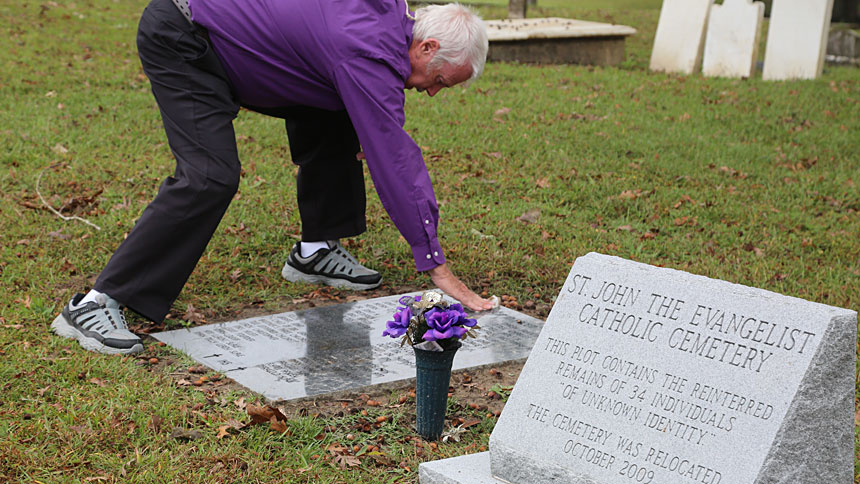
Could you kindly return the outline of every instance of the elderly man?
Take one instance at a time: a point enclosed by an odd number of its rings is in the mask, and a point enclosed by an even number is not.
[[[241,107],[285,119],[293,162],[298,165],[297,192],[303,239],[292,247],[282,272],[285,279],[358,289],[376,288],[382,280],[377,272],[360,265],[338,241],[365,232],[365,195],[361,160],[363,154],[383,206],[411,248],[418,271],[428,271],[435,285],[474,310],[490,309],[491,302],[476,295],[449,270],[437,237],[438,207],[420,149],[404,130],[404,88],[434,95],[441,90],[479,77],[488,49],[484,23],[468,9],[456,4],[421,8],[412,16],[404,0],[191,0],[152,0],[141,17],[138,35],[138,51],[161,113],[168,141],[177,162],[175,174],[164,181],[158,193],[100,275],[92,291],[74,296],[51,325],[56,334],[77,339],[85,349],[106,353],[135,353],[143,349],[140,339],[128,330],[122,310],[126,307],[154,321],[162,321],[200,257],[239,186],[240,166],[232,123]]]

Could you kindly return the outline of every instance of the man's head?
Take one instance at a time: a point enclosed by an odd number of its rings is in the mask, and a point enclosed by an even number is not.
[[[469,9],[459,4],[433,5],[418,9],[415,13],[416,20],[413,27],[413,41],[409,51],[412,72],[406,83],[405,87],[427,92],[431,96],[435,95],[440,89],[476,79],[482,73],[488,48],[486,27],[483,21]]]

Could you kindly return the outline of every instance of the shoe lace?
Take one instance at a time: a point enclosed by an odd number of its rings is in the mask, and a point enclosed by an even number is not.
[[[116,321],[112,315],[112,311],[107,308],[107,299],[102,295],[98,295],[96,300],[101,306],[103,311],[105,311],[106,316],[111,325],[115,329],[128,329],[128,324],[124,312],[124,306],[119,306],[116,312],[118,316],[119,321]]]
[[[127,329],[128,327],[128,323],[125,315],[124,308],[123,306],[120,306],[118,311],[120,323],[122,325],[117,329]]]

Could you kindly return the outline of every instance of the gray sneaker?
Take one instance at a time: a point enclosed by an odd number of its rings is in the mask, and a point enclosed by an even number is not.
[[[306,258],[301,256],[298,243],[294,245],[282,270],[282,277],[291,282],[307,282],[327,285],[332,287],[364,290],[376,288],[381,284],[381,275],[377,272],[363,266],[337,242],[329,241],[329,249],[321,249]]]
[[[103,294],[98,295],[95,302],[80,304],[83,294],[76,294],[64,308],[61,314],[57,316],[51,325],[52,331],[63,337],[76,339],[82,347],[90,351],[108,354],[131,354],[143,351],[143,345],[141,339],[128,330],[127,324],[122,307],[117,301]]]

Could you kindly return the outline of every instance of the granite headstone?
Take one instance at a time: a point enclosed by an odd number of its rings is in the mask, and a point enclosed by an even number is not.
[[[400,341],[382,335],[386,322],[391,319],[401,296],[389,296],[354,302],[157,333],[153,337],[186,353],[200,363],[224,374],[244,386],[272,400],[287,400],[361,388],[415,377],[414,353],[409,345],[401,346]],[[454,370],[526,358],[543,325],[540,320],[504,307],[473,315],[479,322],[478,338],[466,340],[454,360]]]
[[[855,312],[678,271],[593,253],[577,259],[490,438],[489,452],[465,457],[455,465],[443,460],[421,465],[421,484],[485,482],[480,480],[457,480],[458,467],[482,468],[508,483],[680,484],[851,483],[853,478],[853,423],[857,316]]]

